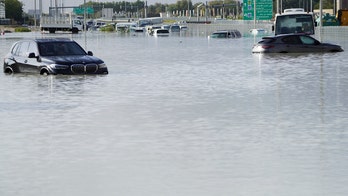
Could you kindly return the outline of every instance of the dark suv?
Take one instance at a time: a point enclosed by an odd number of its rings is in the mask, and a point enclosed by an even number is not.
[[[11,48],[10,53],[7,54],[4,59],[4,73],[18,73],[22,72],[25,73],[54,74],[108,74],[108,70],[105,64],[101,59],[94,57],[92,52],[88,51],[87,53],[79,44],[72,40],[64,38],[56,38],[52,39],[22,40],[15,43]]]

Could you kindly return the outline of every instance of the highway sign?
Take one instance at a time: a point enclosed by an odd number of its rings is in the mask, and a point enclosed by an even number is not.
[[[73,11],[74,13],[79,15],[84,14],[84,8],[82,7],[80,8],[74,8]],[[87,7],[86,10],[86,14],[93,14],[94,13],[94,9],[90,7]]]
[[[273,16],[273,0],[256,0],[256,20],[271,20]],[[243,19],[246,20],[254,20],[254,0],[243,0]]]

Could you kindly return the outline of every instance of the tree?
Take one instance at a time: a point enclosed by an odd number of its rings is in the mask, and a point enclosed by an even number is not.
[[[282,0],[282,5],[283,9],[294,8],[305,8],[305,10],[310,11],[310,6],[311,0]],[[323,5],[323,9],[328,9],[333,8],[333,0],[322,0]],[[313,5],[313,9],[319,9],[319,4],[320,0],[314,0],[312,1]]]
[[[4,0],[5,4],[5,13],[6,17],[14,20],[18,22],[20,22],[22,21],[23,9],[23,5],[20,1],[16,0]]]

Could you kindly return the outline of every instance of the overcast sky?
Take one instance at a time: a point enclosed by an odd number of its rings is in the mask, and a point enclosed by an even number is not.
[[[61,5],[63,1],[64,6],[76,6],[80,5],[84,3],[84,0],[57,0],[59,6],[60,5]],[[19,0],[24,4],[24,11],[26,12],[30,9],[34,9],[34,2],[36,1],[37,3],[37,10],[39,7],[39,0]],[[53,6],[55,1],[56,0],[42,0],[43,12],[47,13],[48,11],[48,7],[50,6],[50,2],[53,2]],[[164,3],[174,3],[178,1],[176,0],[147,0],[148,6],[157,2]],[[114,2],[124,1],[122,0],[95,0],[93,1],[100,2],[111,2],[116,1]],[[128,2],[134,2],[137,0],[125,0]],[[192,0],[193,4],[201,0]],[[90,0],[86,0],[87,3]]]

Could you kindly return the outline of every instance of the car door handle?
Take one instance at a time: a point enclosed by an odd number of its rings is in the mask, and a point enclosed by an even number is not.
[[[27,63],[29,61],[25,60],[24,59],[24,63]]]

